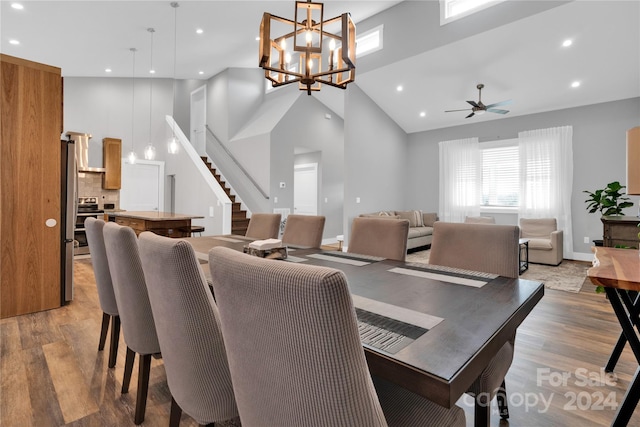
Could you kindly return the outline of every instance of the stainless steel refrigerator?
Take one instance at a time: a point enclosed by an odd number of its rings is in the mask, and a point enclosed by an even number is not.
[[[73,273],[74,251],[74,230],[76,221],[78,194],[77,195],[78,178],[75,143],[70,137],[69,140],[61,140],[61,148],[62,152],[61,159],[62,163],[61,172],[61,254],[61,302],[63,305],[69,303],[73,298],[73,292],[74,282]]]

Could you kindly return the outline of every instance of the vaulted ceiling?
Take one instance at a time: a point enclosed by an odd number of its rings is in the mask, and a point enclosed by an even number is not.
[[[547,2],[507,1],[440,28],[437,1],[329,1],[325,2],[325,18],[350,12],[360,32],[380,23],[384,24],[384,49],[357,60],[356,84],[408,133],[506,117],[529,114],[640,96],[640,0],[584,0]],[[147,77],[151,61],[151,35],[146,29],[153,26],[153,65],[157,77],[176,77],[180,79],[206,79],[230,67],[257,67],[258,49],[256,38],[263,11],[293,19],[294,1],[181,1],[175,10],[168,1],[23,1],[24,10],[13,9],[9,1],[1,1],[0,18],[1,52],[59,67],[65,77],[132,77],[132,47],[137,47],[135,77]],[[447,110],[471,108],[467,101],[478,101],[477,83],[484,83],[482,101],[487,104],[505,100],[512,100],[506,115],[488,113],[465,119],[469,112],[443,112]],[[574,42],[568,48],[561,45],[567,38]],[[11,39],[18,40],[19,44],[10,44]],[[340,91],[332,87],[322,91]]]

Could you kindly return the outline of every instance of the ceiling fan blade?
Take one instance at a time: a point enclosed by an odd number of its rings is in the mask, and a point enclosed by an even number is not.
[[[492,107],[491,109],[487,109],[486,111],[494,113],[503,114],[505,114],[509,112],[509,110],[493,109]]]
[[[448,110],[444,112],[452,112],[467,111],[472,110],[470,109],[460,109],[456,110]]]
[[[479,108],[480,106],[474,101],[465,101],[474,107]]]
[[[469,118],[474,116],[475,114],[475,112],[472,112],[472,113],[465,117],[465,118]]]
[[[512,100],[507,100],[496,103],[485,106],[488,108],[491,108],[499,106],[508,105],[512,103]]]

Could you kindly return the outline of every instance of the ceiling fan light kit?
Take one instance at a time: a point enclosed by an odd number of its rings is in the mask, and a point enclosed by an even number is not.
[[[467,111],[471,110],[471,113],[464,118],[469,118],[475,115],[481,115],[486,112],[490,112],[500,114],[507,114],[509,110],[498,109],[493,107],[506,105],[511,104],[512,100],[507,100],[492,104],[488,105],[484,105],[481,100],[481,92],[485,85],[481,83],[476,86],[479,92],[478,101],[465,101],[473,107],[469,109],[448,110],[444,112],[450,112]]]

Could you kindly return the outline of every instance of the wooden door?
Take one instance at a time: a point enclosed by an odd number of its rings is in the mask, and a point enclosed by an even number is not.
[[[0,243],[1,247],[0,314],[2,318],[54,308],[61,306],[61,239],[62,235],[61,212],[61,152],[62,114],[62,82],[61,69],[0,54],[1,78],[0,92],[1,102],[0,185],[1,191]]]

